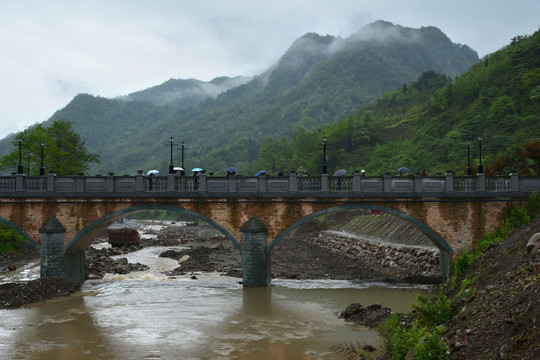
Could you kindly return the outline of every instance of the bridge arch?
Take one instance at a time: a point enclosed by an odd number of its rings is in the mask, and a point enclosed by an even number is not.
[[[127,207],[113,212],[104,216],[87,226],[76,234],[65,246],[65,253],[81,250],[81,246],[83,249],[87,244],[80,245],[80,241],[88,235],[108,222],[121,217],[124,215],[141,211],[154,210],[161,210],[187,214],[188,215],[202,220],[210,224],[225,236],[237,249],[241,250],[241,245],[227,230],[213,220],[199,213],[181,207],[161,204],[150,204],[148,205],[143,205]]]
[[[22,236],[37,249],[38,253],[40,250],[40,246],[32,236],[22,229],[16,224],[5,218],[0,216],[0,222],[3,223],[12,228],[18,233]]]
[[[413,224],[431,240],[439,250],[440,256],[440,273],[445,278],[449,278],[450,256],[453,252],[452,247],[440,236],[432,229],[417,219],[401,211],[392,208],[373,204],[363,203],[361,204],[346,204],[334,206],[318,211],[303,218],[293,224],[283,231],[271,241],[267,248],[267,253],[271,252],[271,249],[288,234],[301,225],[315,219],[320,216],[334,212],[344,210],[362,209],[367,210],[377,210],[392,214],[404,220]]]

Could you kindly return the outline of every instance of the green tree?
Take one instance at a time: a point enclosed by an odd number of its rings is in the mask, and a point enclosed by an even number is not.
[[[55,120],[51,126],[47,127],[40,124],[31,127],[17,134],[12,142],[15,147],[11,153],[5,156],[0,159],[0,170],[9,169],[9,168],[16,169],[20,161],[19,157],[21,154],[21,159],[27,175],[38,175],[42,164],[42,156],[44,167],[58,175],[65,175],[81,173],[88,171],[89,165],[94,162],[99,162],[99,155],[93,154],[88,152],[85,147],[85,143],[78,134],[73,131],[70,122],[63,120]],[[19,144],[21,144],[21,153],[19,153]]]
[[[18,233],[14,229],[3,223],[0,223],[0,255],[10,252],[16,252],[19,248],[20,242],[26,241],[23,236]]]

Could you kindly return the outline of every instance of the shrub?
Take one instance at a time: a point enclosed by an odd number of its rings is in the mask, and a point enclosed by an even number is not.
[[[418,296],[418,303],[413,304],[412,306],[414,310],[418,311],[422,318],[422,323],[429,326],[442,324],[447,321],[451,316],[451,309],[452,303],[450,299],[441,291],[439,295],[430,299],[421,295]]]
[[[512,226],[516,228],[526,224],[530,223],[531,219],[526,209],[522,207],[515,206],[511,208],[510,215],[508,219],[508,220]]]
[[[12,228],[7,225],[3,223],[0,223],[0,256],[4,253],[10,252],[14,252],[18,251],[20,243],[26,241],[26,239]]]
[[[464,250],[459,257],[457,257],[455,262],[451,264],[452,270],[451,268],[452,274],[453,276],[458,277],[467,269],[474,260],[474,255],[470,253],[466,250]]]
[[[527,212],[532,220],[534,218],[536,217],[536,213],[540,210],[540,198],[537,192],[534,192],[529,195],[528,201],[526,206]]]
[[[380,334],[386,354],[390,356],[390,359],[397,360],[402,360],[412,354],[414,359],[448,359],[448,348],[445,341],[441,337],[445,330],[443,327],[429,327],[421,325],[420,322],[415,320],[410,328],[406,328],[400,324],[400,318],[395,314],[379,327]]]

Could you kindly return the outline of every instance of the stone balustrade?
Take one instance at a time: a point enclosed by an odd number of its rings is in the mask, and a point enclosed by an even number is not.
[[[503,195],[522,194],[540,190],[540,177],[521,177],[514,173],[507,176],[487,177],[483,174],[465,177],[456,177],[450,173],[434,177],[412,176],[393,177],[389,175],[374,177],[363,177],[356,173],[351,176],[335,177],[324,174],[319,177],[301,177],[292,172],[288,177],[275,177],[263,175],[258,177],[246,177],[242,176],[222,177],[207,176],[203,174],[196,176],[180,176],[174,175],[160,176],[130,175],[118,176],[111,174],[104,176],[57,176],[53,174],[32,177],[21,174],[10,176],[0,177],[0,197],[15,196],[71,195],[106,196],[161,196],[216,196],[239,195],[273,196],[292,195],[301,197],[312,196],[382,196],[404,195],[437,196],[442,194],[458,197],[462,194],[486,194]]]

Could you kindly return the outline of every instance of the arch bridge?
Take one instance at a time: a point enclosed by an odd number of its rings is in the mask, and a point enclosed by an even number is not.
[[[483,174],[473,177],[457,178],[450,174],[434,177],[409,176],[405,177],[362,177],[356,173],[350,177],[297,177],[294,173],[287,177],[208,177],[203,174],[196,178],[171,175],[162,177],[130,176],[77,176],[59,177],[52,174],[38,177],[13,176],[0,178],[0,220],[17,230],[41,252],[41,277],[65,277],[74,282],[84,282],[84,250],[99,231],[116,220],[132,212],[156,209],[183,212],[202,219],[212,225],[227,237],[242,253],[244,286],[267,286],[270,282],[270,256],[272,247],[296,227],[321,215],[340,210],[355,209],[381,210],[406,220],[418,227],[440,250],[441,276],[448,277],[451,257],[465,249],[470,250],[486,231],[492,231],[498,226],[502,214],[508,206],[523,203],[531,192],[540,190],[540,178],[526,178],[511,174],[507,177],[486,178]]]

